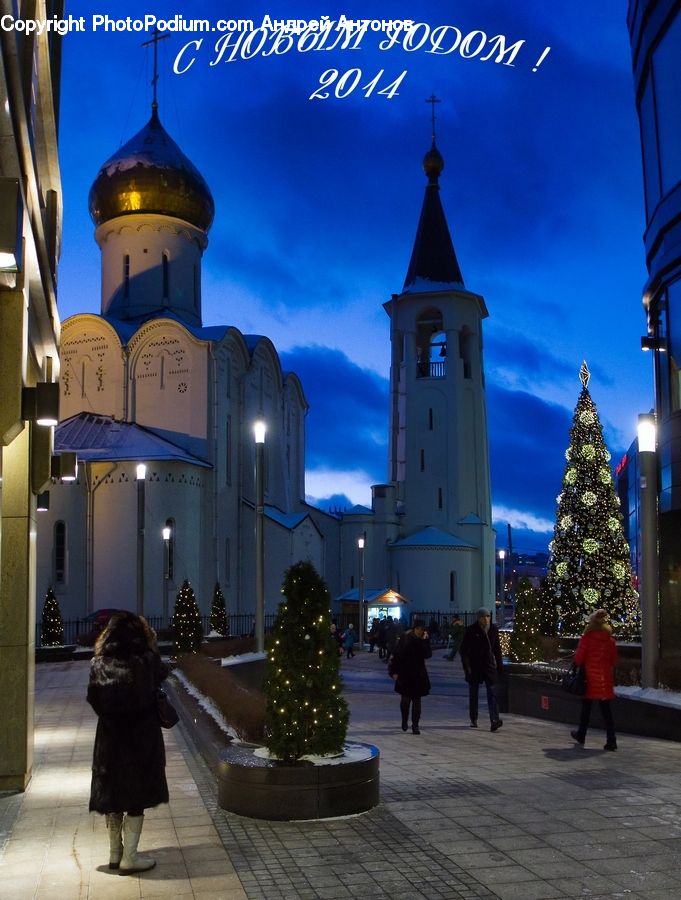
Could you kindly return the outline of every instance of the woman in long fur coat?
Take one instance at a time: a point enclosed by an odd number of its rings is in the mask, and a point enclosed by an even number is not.
[[[91,665],[87,699],[98,716],[93,758],[89,809],[106,815],[110,841],[110,868],[119,870],[121,875],[151,869],[156,864],[153,859],[138,854],[137,850],[144,817],[144,809],[168,802],[169,796],[165,773],[165,751],[157,707],[158,688],[168,672],[156,648],[155,634],[144,618],[128,612],[120,612],[113,616],[97,641]]]

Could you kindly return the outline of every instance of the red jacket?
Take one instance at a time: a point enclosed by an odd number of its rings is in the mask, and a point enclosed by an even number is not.
[[[585,666],[587,688],[584,698],[595,700],[609,700],[614,698],[614,668],[617,658],[617,650],[616,643],[609,631],[603,630],[593,630],[585,633],[580,639],[574,658],[575,664]]]

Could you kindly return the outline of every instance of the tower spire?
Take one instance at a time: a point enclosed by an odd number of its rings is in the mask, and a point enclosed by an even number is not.
[[[417,280],[434,283],[455,285],[461,289],[464,284],[439,194],[439,177],[444,168],[444,160],[436,145],[436,124],[435,106],[440,100],[433,94],[425,101],[431,105],[431,131],[432,143],[423,160],[423,169],[428,178],[422,209],[404,288],[414,287]]]
[[[151,82],[153,91],[152,108],[152,116],[156,116],[158,108],[157,93],[157,83],[159,78],[158,71],[158,45],[159,41],[169,38],[169,34],[162,35],[156,27],[152,33],[152,39],[142,43],[141,47],[146,47],[153,44],[154,51],[153,58],[153,77]]]

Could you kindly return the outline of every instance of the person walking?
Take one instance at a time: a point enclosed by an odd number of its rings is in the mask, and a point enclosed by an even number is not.
[[[606,743],[603,750],[610,751],[617,750],[616,736],[610,702],[614,697],[614,669],[617,658],[617,645],[611,633],[607,611],[600,609],[591,614],[586,629],[579,642],[574,657],[574,664],[584,667],[587,687],[586,692],[582,698],[580,720],[578,729],[570,732],[573,739],[583,746],[585,742],[593,701],[598,699],[600,708],[606,728]]]
[[[353,624],[351,622],[345,631],[343,639],[343,645],[346,651],[346,658],[348,659],[354,656],[354,645],[357,639]]]
[[[412,733],[416,735],[420,734],[419,724],[421,715],[421,698],[429,694],[431,685],[425,662],[432,654],[428,633],[425,629],[425,621],[415,618],[411,629],[403,634],[388,661],[388,674],[395,681],[394,690],[400,694],[401,727],[404,732],[408,731],[409,713],[411,706]]]
[[[450,647],[449,651],[444,658],[452,662],[455,658],[458,651],[459,652],[465,631],[465,627],[460,616],[456,615],[453,619],[449,631],[449,635]]]
[[[496,732],[504,724],[499,716],[496,686],[498,679],[503,673],[503,663],[498,629],[491,621],[491,614],[487,608],[481,607],[477,612],[477,621],[465,629],[460,649],[461,658],[466,680],[469,686],[469,711],[471,727],[478,728],[478,705],[479,687],[483,682],[486,688],[488,709],[492,732]]]
[[[128,612],[114,614],[96,642],[90,672],[87,699],[98,717],[93,756],[89,810],[105,815],[110,841],[109,868],[125,875],[148,870],[155,866],[155,859],[137,853],[144,817],[144,810],[169,801],[165,769],[165,750],[157,706],[158,688],[169,672],[157,651],[155,634],[144,618]]]

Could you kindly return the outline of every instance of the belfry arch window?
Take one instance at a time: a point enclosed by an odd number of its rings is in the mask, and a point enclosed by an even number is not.
[[[473,334],[466,326],[459,332],[459,355],[463,365],[463,372],[464,378],[468,379],[472,378],[471,351]]]
[[[429,309],[421,313],[417,321],[416,341],[417,367],[417,378],[435,378],[446,377],[447,341],[441,312],[436,309]]]

